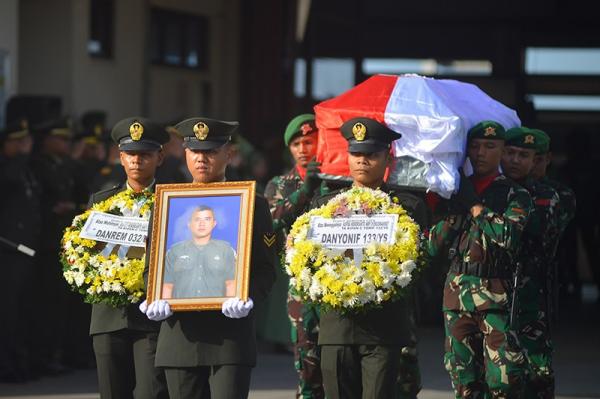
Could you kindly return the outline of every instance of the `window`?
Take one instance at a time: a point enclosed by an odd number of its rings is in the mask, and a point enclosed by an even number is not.
[[[600,111],[600,96],[588,95],[539,95],[535,94],[529,96],[534,105],[535,109],[541,111]]]
[[[527,74],[534,75],[600,75],[600,48],[554,48],[532,47],[526,49],[525,56],[525,70]]]
[[[90,7],[90,33],[87,46],[88,52],[92,57],[107,58],[112,58],[113,54],[113,41],[114,19],[114,0],[91,0]]]
[[[393,74],[414,73],[424,75],[442,75],[451,76],[455,75],[484,76],[488,76],[492,74],[492,63],[487,60],[447,60],[399,58],[395,59],[377,58],[368,58],[363,60],[362,67],[363,73],[367,75],[380,74]]]
[[[313,64],[312,97],[318,100],[334,97],[352,88],[355,84],[355,69],[353,59],[331,58],[314,58]]]
[[[160,9],[152,8],[151,15],[150,35],[151,39],[150,47],[151,60],[152,64],[182,67],[194,69],[205,69],[208,64],[208,19],[203,16],[192,15]]]

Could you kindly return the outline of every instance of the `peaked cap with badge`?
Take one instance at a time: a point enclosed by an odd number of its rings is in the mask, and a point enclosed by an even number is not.
[[[25,137],[30,134],[28,119],[22,119],[15,122],[8,124],[5,128],[0,131],[0,142],[13,139],[17,139]]]
[[[467,134],[468,140],[475,139],[488,139],[505,140],[506,136],[506,130],[502,125],[497,122],[489,120],[485,120],[478,123],[470,129]]]
[[[370,118],[363,117],[359,117],[348,120],[341,125],[340,130],[343,136],[349,142],[348,152],[373,153],[390,149],[392,141],[401,138],[401,134],[394,131],[389,128],[384,124]]]
[[[157,151],[161,149],[163,144],[167,143],[170,137],[162,126],[143,117],[130,117],[117,122],[114,126],[111,132],[111,136],[114,142],[118,144],[120,151]]]
[[[233,134],[240,124],[236,121],[230,122],[201,117],[190,118],[178,123],[175,127],[184,140],[183,147],[193,150],[209,150],[218,148],[231,141]]]
[[[289,146],[290,142],[298,135],[302,135],[303,136],[309,134],[314,133],[318,131],[316,126],[314,114],[301,114],[292,119],[288,124],[285,130],[284,137],[285,146]]]
[[[45,122],[33,127],[34,131],[44,137],[58,137],[63,138],[69,140],[73,138],[74,134],[74,125],[72,119],[69,117],[65,117],[58,119]]]
[[[548,152],[549,146],[549,138],[543,131],[536,129],[531,129],[523,126],[509,129],[506,134],[506,145],[516,147],[530,149],[534,149],[538,153]]]
[[[77,139],[82,139],[87,144],[96,144],[108,140],[109,138],[106,133],[106,113],[99,111],[87,111],[81,118],[82,131],[77,135]]]

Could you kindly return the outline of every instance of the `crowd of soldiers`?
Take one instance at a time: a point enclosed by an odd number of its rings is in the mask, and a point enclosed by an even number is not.
[[[294,162],[290,171],[269,181],[255,208],[249,301],[231,298],[220,312],[173,313],[165,300],[116,310],[95,304],[90,326],[90,308],[64,284],[58,254],[63,229],[90,204],[126,189],[152,190],[155,183],[207,182],[253,178],[242,169],[230,168],[237,154],[231,144],[237,124],[196,117],[167,128],[142,118],[127,118],[116,124],[111,133],[112,143],[107,142],[102,118],[95,115],[83,119],[78,132],[67,119],[32,127],[23,119],[4,128],[1,136],[2,152],[0,178],[5,189],[1,210],[6,243],[0,250],[7,283],[4,291],[8,319],[0,341],[0,378],[9,381],[23,381],[45,373],[60,373],[67,367],[93,366],[95,357],[102,397],[212,398],[247,397],[251,368],[256,364],[255,318],[260,336],[267,338],[278,328],[291,337],[298,376],[297,398],[415,398],[421,387],[413,300],[410,296],[363,315],[341,315],[331,311],[322,314],[318,305],[304,302],[288,285],[282,267],[274,267],[292,223],[300,214],[327,201],[343,189],[323,179],[315,159],[318,135],[314,114],[302,114],[290,121],[283,136]],[[346,121],[339,129],[349,145],[348,164],[352,185],[381,189],[399,200],[426,234],[425,256],[429,267],[447,275],[443,290],[443,310],[446,338],[444,362],[457,398],[506,397],[551,398],[554,394],[549,314],[557,254],[561,238],[575,213],[574,191],[545,176],[550,160],[550,139],[544,131],[523,127],[507,129],[495,121],[483,121],[469,130],[466,152],[474,173],[467,177],[461,170],[460,189],[450,199],[385,185],[384,177],[391,160],[390,145],[402,136],[373,119],[361,117]],[[36,249],[36,257],[27,257],[9,245],[18,243]],[[130,128],[138,122],[146,133],[135,140]],[[269,245],[272,233],[278,237],[276,246]],[[290,324],[282,323],[281,313],[288,315]],[[254,318],[254,300],[259,314]]]

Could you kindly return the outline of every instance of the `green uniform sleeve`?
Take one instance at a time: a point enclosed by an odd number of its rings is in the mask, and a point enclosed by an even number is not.
[[[254,211],[254,218],[250,272],[250,278],[249,287],[250,297],[254,300],[260,300],[265,298],[268,294],[275,280],[275,266],[277,263],[276,248],[271,217],[268,205],[264,198],[257,196]]]
[[[277,232],[285,229],[289,229],[298,216],[300,216],[307,208],[312,198],[303,188],[303,184],[291,192],[286,193],[285,181],[279,176],[270,180],[265,190],[265,198],[267,199],[273,221],[273,229]]]

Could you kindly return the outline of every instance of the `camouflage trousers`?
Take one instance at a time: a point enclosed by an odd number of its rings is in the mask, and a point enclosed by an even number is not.
[[[446,369],[449,373],[456,398],[522,398],[523,394],[526,365],[526,360],[520,349],[516,335],[509,330],[509,317],[506,311],[498,310],[477,311],[473,312],[445,310],[444,309],[446,342],[444,360]]]
[[[320,399],[325,397],[320,363],[321,359],[320,349],[318,345],[318,338],[320,315],[320,308],[316,305],[302,302],[300,297],[291,292],[288,294],[288,313],[291,323],[291,338],[294,345],[294,366],[298,373],[299,381],[296,394],[296,398],[301,399]]]
[[[530,399],[539,399],[554,398],[554,373],[552,367],[552,358],[553,348],[551,340],[549,336],[549,330],[547,318],[543,310],[519,313],[519,329],[518,333],[519,341],[524,350],[528,363],[528,373],[525,393],[526,398]]]

